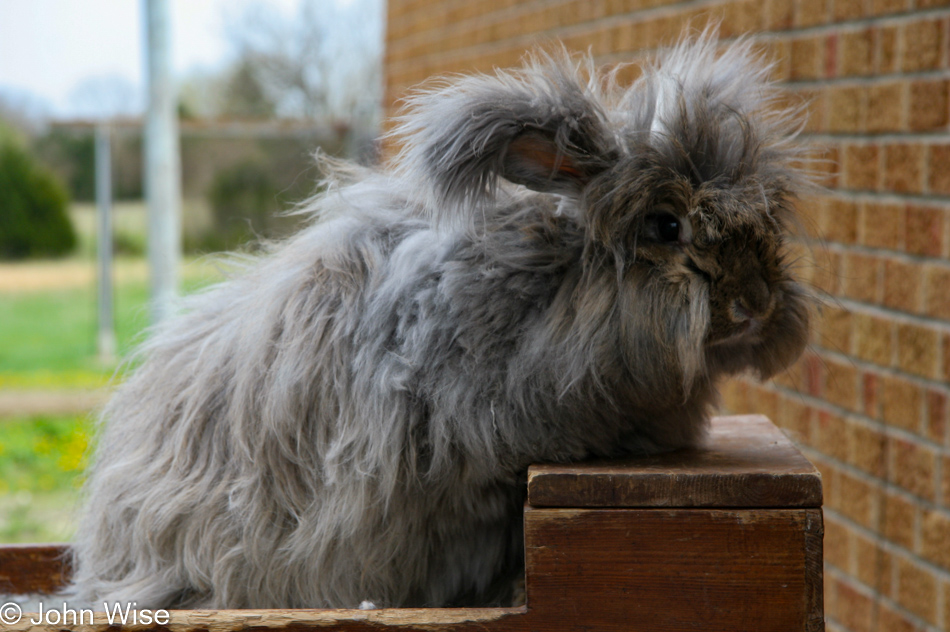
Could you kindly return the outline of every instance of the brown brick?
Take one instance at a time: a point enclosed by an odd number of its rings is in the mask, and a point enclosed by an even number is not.
[[[931,440],[941,444],[946,441],[948,426],[948,398],[946,393],[935,389],[930,389],[926,394],[925,400],[926,404],[925,429],[925,435]]]
[[[822,234],[826,240],[839,243],[850,244],[856,243],[858,230],[858,206],[854,201],[840,198],[832,198],[828,200],[822,224]]]
[[[720,8],[722,19],[720,26],[720,36],[724,38],[740,36],[750,32],[761,31],[765,12],[761,0],[740,0],[724,4]]]
[[[834,20],[839,22],[863,17],[865,11],[864,6],[865,4],[864,0],[834,0],[833,13]]]
[[[795,3],[784,0],[767,0],[765,11],[765,28],[770,31],[785,30],[792,28],[794,21],[794,9]]]
[[[897,494],[885,494],[882,503],[884,535],[891,541],[913,551],[917,507],[915,505]]]
[[[930,166],[928,184],[928,188],[931,193],[950,195],[950,145],[940,144],[942,145],[931,145],[928,149],[928,162]]]
[[[943,228],[945,217],[944,209],[939,207],[932,207],[913,204],[907,207],[906,214],[906,249],[908,253],[935,257],[939,257],[943,250]]]
[[[899,204],[866,202],[862,205],[861,240],[863,244],[872,247],[896,250],[902,249],[904,241],[903,236],[905,224],[906,206]]]
[[[883,420],[889,424],[912,432],[919,433],[923,398],[919,387],[914,383],[899,377],[891,376],[883,376],[881,393],[882,411]]]
[[[920,311],[921,300],[922,270],[918,264],[894,259],[889,259],[884,261],[884,291],[883,302],[885,306],[909,313],[916,313]]]
[[[889,564],[886,553],[877,542],[858,533],[852,533],[851,546],[854,553],[850,570],[851,574],[864,584],[874,590],[881,590],[884,567]]]
[[[942,625],[942,630],[950,630],[950,582],[945,582],[942,587],[944,608],[944,613]]]
[[[796,391],[804,392],[804,385],[802,371],[802,362],[799,361],[794,363],[789,367],[774,376],[772,381],[776,384],[781,385]]]
[[[828,251],[816,252],[816,264],[812,270],[811,284],[818,290],[830,294],[837,294],[841,282],[841,278],[839,272],[841,268],[841,255]]]
[[[824,453],[841,461],[846,461],[848,457],[847,432],[847,423],[843,417],[827,411],[819,410],[817,421],[813,434],[815,447]]]
[[[950,507],[950,456],[943,456],[941,460],[942,479],[941,486],[941,501],[944,508]]]
[[[876,522],[878,507],[880,506],[882,493],[881,488],[857,477],[841,472],[839,480],[840,489],[839,508],[842,514],[864,527],[873,528]]]
[[[843,147],[842,155],[842,186],[849,189],[858,190],[876,190],[879,184],[880,150],[878,146],[873,144],[850,144]]]
[[[864,414],[873,418],[877,418],[881,415],[880,408],[880,399],[881,381],[880,377],[871,372],[866,372],[862,377],[862,398]]]
[[[840,470],[830,462],[820,456],[812,457],[812,462],[819,471],[822,480],[824,503],[830,507],[837,507],[840,495],[838,482],[839,478]]]
[[[950,118],[950,100],[947,95],[950,90],[950,80],[938,80],[936,81],[916,81],[910,84],[908,112],[909,128],[914,131],[921,131],[945,128]]]
[[[744,383],[736,379],[728,379],[720,386],[720,392],[723,412],[730,414],[745,414],[749,409],[746,405],[746,387]]]
[[[810,196],[800,200],[796,205],[796,211],[799,218],[807,232],[808,236],[817,239],[827,239],[826,232],[826,228],[829,222],[828,215],[828,207],[831,202],[831,198],[820,196]]]
[[[881,27],[875,30],[875,41],[877,52],[876,56],[877,62],[877,70],[878,74],[889,74],[897,71],[899,64],[898,29],[895,25],[888,27]]]
[[[827,222],[827,207],[834,198],[824,195],[807,195],[795,201],[795,209],[798,219],[802,222],[810,237],[820,238],[824,238],[824,226]]]
[[[902,71],[907,72],[914,72],[939,68],[941,64],[944,41],[944,21],[930,18],[907,23],[901,28],[901,35],[903,41]]]
[[[867,91],[864,85],[835,86],[828,89],[829,99],[828,128],[832,132],[857,132],[863,130],[865,123],[867,104]]]
[[[903,116],[904,112],[907,92],[906,82],[900,81],[871,85],[868,90],[867,131],[875,133],[901,131],[906,127]]]
[[[773,40],[768,42],[763,43],[766,49],[765,58],[772,63],[771,79],[784,82],[790,79],[790,72],[791,68],[790,59],[790,43],[784,40]]]
[[[924,269],[924,291],[925,311],[927,315],[946,320],[950,320],[950,268],[942,265],[926,265]]]
[[[919,8],[929,8],[950,6],[950,0],[916,0],[916,6]],[[949,629],[950,629],[950,626],[945,626]]]
[[[936,622],[937,602],[937,580],[933,573],[909,560],[898,559],[898,589],[897,602],[913,613],[931,623]]]
[[[856,356],[862,359],[880,366],[890,366],[892,357],[893,344],[892,339],[892,322],[886,319],[862,313],[854,313],[853,318],[855,326],[853,348]]]
[[[779,424],[782,428],[794,441],[807,444],[811,444],[811,430],[813,409],[802,403],[798,398],[785,398],[778,418]]]
[[[898,366],[903,370],[909,373],[930,378],[935,377],[938,369],[938,353],[940,338],[938,331],[928,327],[910,323],[897,323],[898,356]]]
[[[871,74],[874,69],[874,33],[870,28],[857,31],[842,32],[839,37],[837,48],[838,57],[837,68],[837,75],[842,77],[851,76],[861,76]]]
[[[796,9],[795,14],[795,24],[799,27],[804,27],[813,26],[826,23],[828,20],[828,5],[830,0],[799,0],[794,3]]]
[[[921,443],[901,439],[891,438],[888,449],[893,456],[891,477],[894,483],[915,495],[927,499],[933,499],[935,490],[934,476],[936,467],[936,456],[933,449]]]
[[[849,630],[856,632],[871,632],[876,608],[873,598],[866,592],[856,590],[850,583],[840,582],[837,591],[837,609],[836,618]]]
[[[822,311],[819,323],[821,338],[820,343],[827,348],[844,353],[850,353],[853,327],[852,314],[846,309],[828,304]]]
[[[822,358],[812,352],[806,352],[803,356],[800,362],[802,366],[802,373],[807,394],[815,396],[820,396],[822,387]]]
[[[824,41],[822,37],[815,36],[792,40],[790,44],[790,64],[789,75],[794,80],[802,80],[815,79],[822,76],[824,68]]]
[[[922,632],[922,629],[917,626],[913,621],[883,602],[878,604],[878,630],[881,632]]]
[[[880,273],[880,259],[876,257],[854,253],[850,253],[845,256],[843,274],[844,293],[847,297],[857,300],[870,303],[879,303],[881,294]]]
[[[825,624],[825,632],[841,632],[841,630],[834,630],[831,626],[833,625],[832,621],[837,617],[837,589],[838,583],[834,579],[829,577],[823,583],[823,597],[824,615],[828,620]]]
[[[922,515],[921,528],[921,545],[920,552],[925,559],[950,571],[950,513],[943,511],[925,510]]]
[[[840,153],[837,146],[832,145],[828,145],[813,151],[808,155],[809,160],[806,167],[814,172],[816,180],[816,184],[831,188],[837,187],[840,173]]]
[[[909,0],[871,0],[870,5],[870,13],[873,15],[880,15],[894,13],[902,11],[908,8]]]
[[[853,536],[852,531],[842,523],[829,517],[825,522],[824,529],[824,558],[825,562],[837,567],[842,570],[848,570],[849,565],[850,541]]]
[[[876,477],[884,477],[886,466],[886,436],[876,429],[853,421],[848,427],[848,435],[849,453],[848,462]]]
[[[887,190],[902,193],[919,193],[922,189],[923,160],[924,150],[920,144],[893,144],[887,146],[885,150],[885,170],[884,185]]]
[[[827,358],[825,369],[825,383],[824,398],[829,402],[849,410],[858,411],[858,405],[858,373],[853,364],[840,362]]]
[[[755,385],[754,389],[756,393],[756,405],[757,413],[765,416],[774,421],[777,419],[779,410],[779,396],[774,390],[768,389],[763,386]]]

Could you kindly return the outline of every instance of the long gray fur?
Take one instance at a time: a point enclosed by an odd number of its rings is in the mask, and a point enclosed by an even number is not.
[[[66,595],[77,603],[134,600],[141,607],[356,607],[366,599],[381,607],[503,604],[523,563],[521,521],[526,467],[533,462],[672,450],[701,440],[721,376],[749,370],[767,378],[795,360],[806,343],[810,298],[790,273],[784,246],[801,174],[793,168],[795,111],[776,109],[766,67],[743,40],[717,55],[714,32],[706,32],[667,51],[632,87],[622,89],[586,61],[561,53],[533,58],[522,69],[456,79],[412,96],[396,133],[405,148],[391,166],[377,171],[330,163],[329,190],[310,202],[311,225],[267,254],[246,263],[238,276],[186,301],[182,314],[157,329],[139,351],[140,363],[102,413],[96,458],[88,477],[86,507],[74,544],[76,573]],[[686,230],[675,244],[657,238],[658,208],[678,218]],[[751,322],[736,316],[739,303],[755,313]]]

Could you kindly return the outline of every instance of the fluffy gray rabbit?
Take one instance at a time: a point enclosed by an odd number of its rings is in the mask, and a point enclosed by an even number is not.
[[[765,379],[796,360],[806,343],[811,299],[790,273],[785,244],[802,178],[793,138],[798,112],[780,108],[765,65],[744,40],[718,53],[714,34],[683,40],[624,89],[584,58],[541,54],[517,70],[454,79],[411,96],[396,135],[404,149],[388,168],[377,170],[330,164],[329,189],[309,204],[314,220],[305,230],[248,264],[241,274],[187,301],[182,314],[159,328],[141,349],[141,362],[104,410],[96,459],[89,475],[87,507],[74,543],[76,573],[68,594],[78,601],[136,601],[140,607],[213,608],[355,607],[366,599],[380,606],[460,606],[504,603],[523,564],[521,520],[528,464],[674,450],[700,441],[722,377],[748,369]]]

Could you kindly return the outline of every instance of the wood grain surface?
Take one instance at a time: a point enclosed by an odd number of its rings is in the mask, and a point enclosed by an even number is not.
[[[527,509],[525,515],[528,607],[546,618],[545,630],[570,630],[572,625],[599,630],[624,630],[630,632],[680,632],[687,630],[734,632],[816,632],[823,629],[821,593],[821,511],[816,509],[740,510],[684,509]]]
[[[822,490],[820,474],[801,454],[782,432],[762,415],[714,417],[705,444],[699,448],[682,450],[657,456],[563,464],[531,465],[528,474],[528,503],[535,507],[718,507],[801,508],[822,506]]]
[[[65,584],[70,574],[68,559],[68,544],[26,544],[22,545],[8,544],[0,546],[0,594],[22,594],[37,593],[46,594],[54,592]]]
[[[705,447],[649,458],[532,467],[529,472],[529,504],[525,509],[526,586],[527,606],[517,608],[337,610],[241,610],[171,611],[168,625],[111,625],[104,612],[96,612],[93,625],[32,625],[29,612],[17,623],[0,627],[15,632],[75,629],[85,632],[136,630],[231,632],[240,630],[351,631],[562,631],[587,630],[657,632],[695,630],[733,632],[820,632],[823,628],[821,479],[816,470],[766,418],[756,416],[715,418]],[[64,585],[69,575],[66,545],[0,545],[0,594],[52,593]],[[60,609],[62,601],[51,598],[50,606]]]

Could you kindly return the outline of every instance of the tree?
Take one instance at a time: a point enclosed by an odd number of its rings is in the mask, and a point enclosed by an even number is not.
[[[347,4],[315,0],[302,0],[296,14],[283,13],[273,5],[258,1],[243,6],[243,11],[229,20],[228,34],[237,56],[233,78],[242,80],[243,90],[260,89],[280,116],[316,119],[347,125],[374,125],[378,117],[382,53],[382,3],[378,0],[352,0]]]
[[[277,106],[260,80],[260,71],[249,59],[241,58],[232,68],[224,80],[222,89],[220,113],[225,115],[232,116],[254,118],[267,118],[272,117],[276,114]]]
[[[1,142],[0,147],[0,258],[9,259],[44,256],[59,256],[69,252],[75,247],[76,235],[66,213],[68,198],[64,188],[50,171],[38,164],[26,150],[15,142]]]

